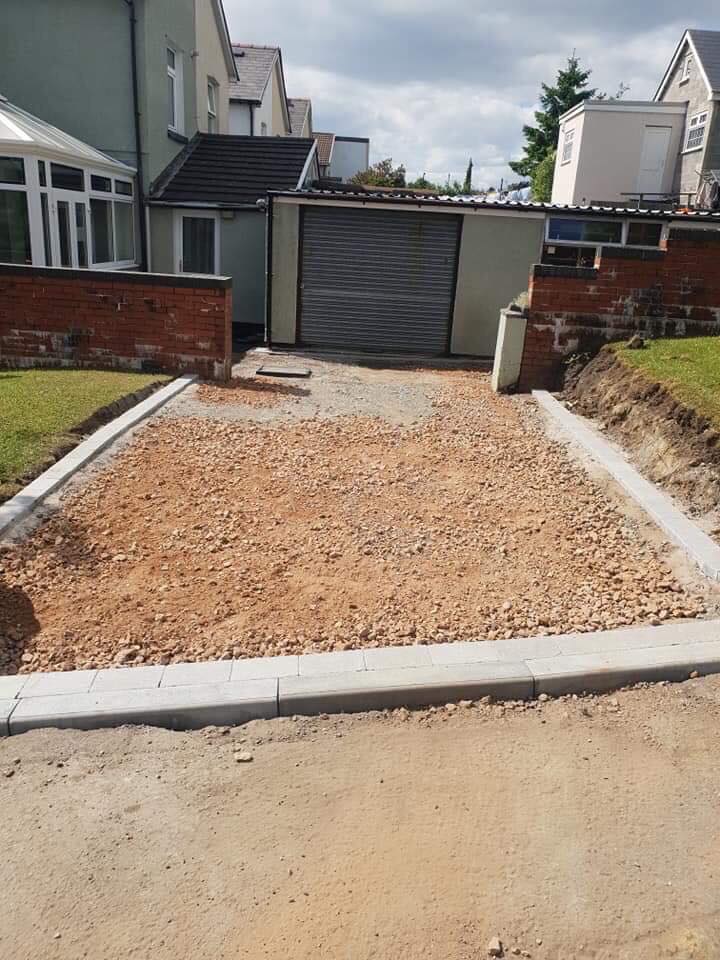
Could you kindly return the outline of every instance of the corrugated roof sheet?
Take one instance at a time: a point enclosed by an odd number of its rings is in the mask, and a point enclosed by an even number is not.
[[[19,108],[0,95],[0,146],[28,153],[32,148],[51,153],[70,161],[114,167],[127,174],[134,172],[134,168],[118,161],[52,125]]]
[[[169,203],[197,203],[228,206],[253,205],[270,190],[280,191],[295,189],[314,143],[311,138],[266,137],[198,134],[158,178],[150,195],[151,200]]]
[[[300,136],[310,107],[311,101],[304,98],[289,98],[287,102],[290,120],[292,136]]]
[[[576,213],[584,215],[635,217],[711,221],[720,224],[720,212],[702,211],[670,211],[659,209],[612,206],[597,206],[567,205],[526,201],[492,200],[474,197],[456,197],[442,196],[430,197],[420,194],[412,194],[406,189],[398,193],[376,192],[371,189],[358,191],[322,189],[307,189],[293,192],[292,196],[316,200],[328,200],[365,202],[369,201],[415,207],[421,206],[464,207],[479,209],[507,210],[519,213],[543,212]],[[272,191],[284,195],[290,195],[289,191]]]
[[[233,44],[233,52],[239,80],[230,82],[230,100],[248,100],[260,103],[275,61],[279,53],[279,47],[257,46],[249,44]]]
[[[704,69],[713,92],[720,92],[720,31],[698,30],[692,29],[688,31]]]
[[[318,162],[322,165],[326,165],[330,163],[333,150],[335,137],[334,133],[320,132],[315,132],[314,137],[318,146]]]

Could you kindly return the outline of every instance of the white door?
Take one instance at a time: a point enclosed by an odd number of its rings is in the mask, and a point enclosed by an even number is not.
[[[88,212],[85,200],[80,198],[77,192],[65,190],[54,190],[52,194],[52,230],[55,262],[60,266],[76,268],[88,266]]]
[[[672,129],[668,127],[658,126],[646,126],[644,136],[637,190],[639,193],[654,194],[662,192],[663,181]]]
[[[176,264],[176,273],[215,274],[219,273],[219,222],[216,214],[193,210],[186,212],[176,211],[175,222],[175,242]]]

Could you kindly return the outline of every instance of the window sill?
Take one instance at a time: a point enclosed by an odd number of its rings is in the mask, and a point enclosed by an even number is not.
[[[187,137],[183,135],[172,129],[168,128],[167,130],[167,134],[169,138],[175,141],[183,144],[187,144],[189,142]]]
[[[681,151],[681,155],[684,155],[700,151],[704,149],[704,143],[696,147],[686,148]]]

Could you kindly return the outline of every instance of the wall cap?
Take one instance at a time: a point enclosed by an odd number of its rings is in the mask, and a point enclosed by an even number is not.
[[[103,270],[56,267],[42,267],[22,264],[0,263],[0,276],[26,276],[60,280],[71,280],[80,279],[98,282],[111,282],[172,287],[198,288],[205,289],[232,288],[232,277],[185,274],[176,275],[172,274],[147,273],[136,271]]]

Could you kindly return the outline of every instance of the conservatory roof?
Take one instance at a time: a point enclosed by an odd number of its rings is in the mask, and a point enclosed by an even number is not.
[[[134,173],[135,169],[109,156],[12,104],[0,94],[0,153],[14,152],[23,154],[36,153],[53,156],[62,161],[72,161],[105,168],[111,168],[126,174]]]

